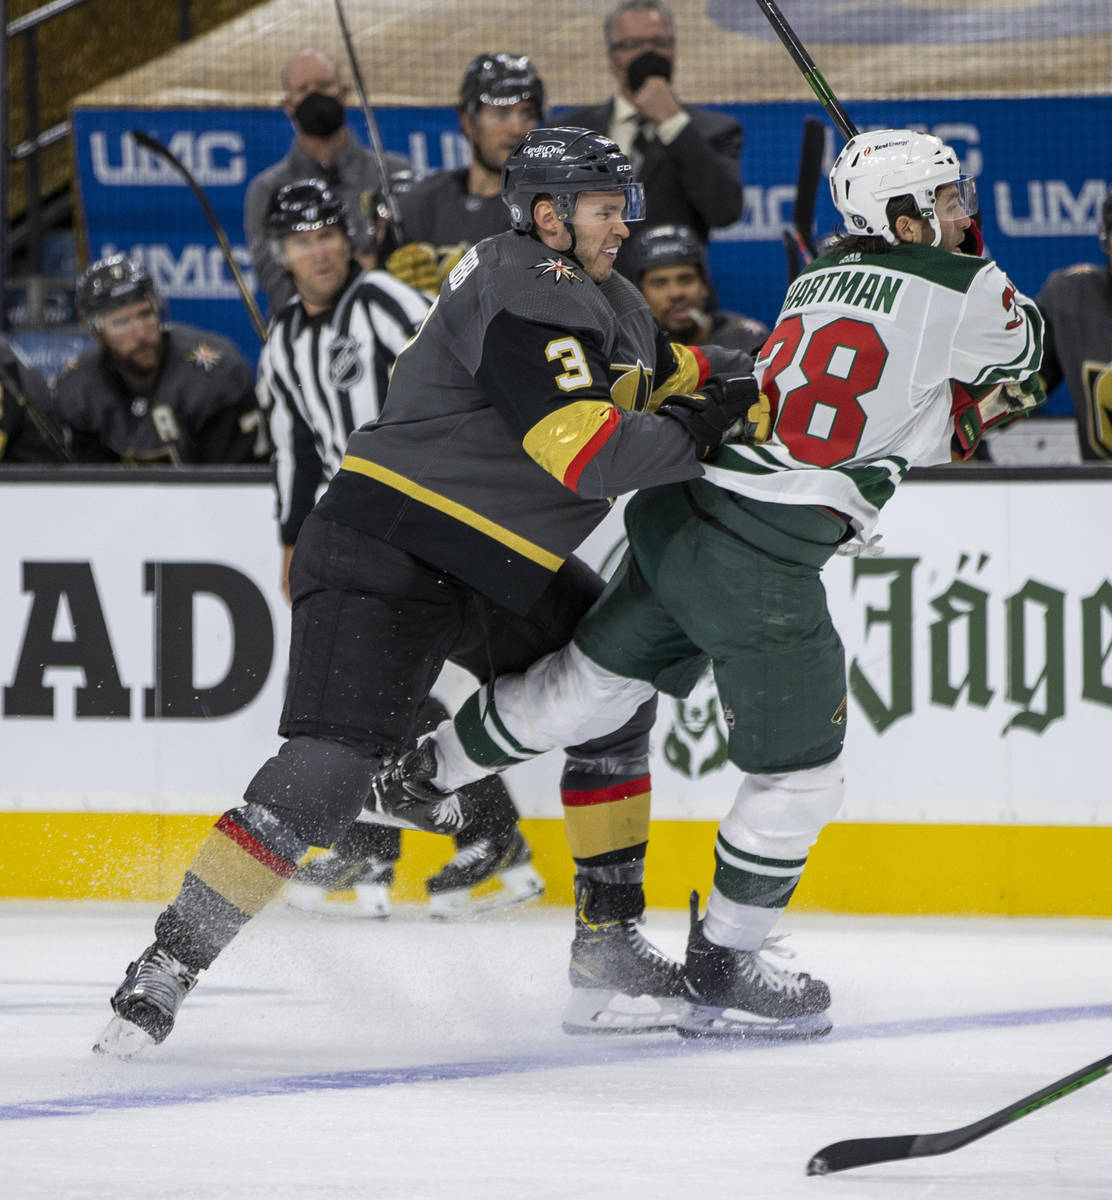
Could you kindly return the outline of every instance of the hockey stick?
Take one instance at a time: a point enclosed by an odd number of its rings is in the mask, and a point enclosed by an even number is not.
[[[389,214],[389,221],[398,246],[404,245],[405,240],[400,208],[390,186],[390,178],[379,130],[370,105],[341,0],[334,0],[339,25],[359,97],[384,200]]]
[[[45,443],[66,462],[73,463],[75,459],[64,439],[59,437],[52,425],[21,388],[8,386],[18,378],[7,366],[0,366],[0,402],[6,394],[13,397],[18,407],[22,408],[27,417]]]
[[[817,254],[814,237],[814,212],[825,147],[825,132],[822,122],[814,117],[806,117],[791,226],[784,229],[782,235],[787,256],[788,284],[796,278],[803,266],[811,262]]]
[[[834,123],[847,141],[859,132],[817,67],[810,55],[784,17],[774,0],[756,0],[758,6],[762,9],[777,35],[797,65],[806,81]]]
[[[1112,1071],[1112,1055],[1094,1062],[1030,1095],[980,1120],[957,1129],[930,1134],[853,1139],[833,1143],[818,1151],[807,1164],[806,1174],[822,1175],[877,1163],[943,1154],[964,1146],[1022,1117],[1075,1091]]]
[[[802,147],[797,179],[797,187],[792,220],[794,228],[812,259],[817,255],[814,234],[815,206],[825,150],[825,131],[820,119],[808,116],[805,121]]]
[[[191,173],[178,158],[154,137],[140,130],[132,130],[131,135],[138,144],[163,159],[181,175],[198,202],[216,238],[224,258],[229,268],[257,335],[264,344],[267,339],[266,323],[233,255],[231,246],[224,230],[204,193]]]

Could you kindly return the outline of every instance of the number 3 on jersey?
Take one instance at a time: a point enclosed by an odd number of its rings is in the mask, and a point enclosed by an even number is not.
[[[796,315],[779,323],[764,346],[771,353],[760,385],[778,414],[776,433],[796,460],[819,467],[829,467],[853,458],[868,419],[859,399],[878,385],[889,353],[875,327],[867,322],[841,317],[805,335],[802,316]],[[782,393],[776,378],[793,362],[805,381]]]

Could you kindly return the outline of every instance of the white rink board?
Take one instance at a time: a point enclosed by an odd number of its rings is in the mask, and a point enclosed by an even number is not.
[[[259,764],[275,750],[288,640],[288,611],[277,587],[279,556],[269,484],[13,483],[0,479],[0,736],[0,810],[219,812],[235,801]],[[1112,810],[1098,781],[1099,748],[1112,732],[1112,660],[1112,557],[1098,513],[1105,479],[1087,481],[906,483],[882,515],[885,560],[872,560],[855,584],[851,560],[837,557],[824,572],[832,610],[853,662],[885,707],[892,704],[892,581],[900,576],[891,558],[915,559],[896,642],[911,649],[910,711],[878,733],[856,694],[850,697],[847,748],[850,794],[839,818],[852,821],[1108,825]],[[149,563],[191,563],[233,567],[266,601],[275,642],[264,686],[241,709],[216,718],[145,717],[144,690],[155,686],[155,600],[144,588]],[[54,690],[54,716],[13,717],[10,696],[33,602],[23,585],[27,564],[88,563],[121,682],[131,693],[127,717],[76,717],[76,689],[85,683],[79,667],[49,667],[42,682]],[[654,814],[661,818],[716,820],[728,809],[738,775],[730,766],[698,772],[721,749],[720,728],[704,720],[715,704],[712,690],[701,686],[681,721],[677,702],[664,697],[654,740]],[[985,597],[984,695],[972,698],[965,687],[951,705],[932,698],[932,625],[939,625],[938,598],[956,582]],[[194,681],[200,689],[220,682],[232,661],[232,628],[226,605],[203,592],[194,600]],[[506,777],[524,815],[556,817],[559,762],[552,756]],[[618,512],[588,542],[585,556],[597,566],[611,560],[621,536]],[[966,620],[951,621],[950,682],[956,686],[967,675]],[[1025,652],[1009,683],[1008,638],[1015,640],[1019,607],[1026,617]],[[451,705],[471,689],[462,672],[451,672],[438,691]],[[66,604],[60,604],[52,636],[57,643],[73,637]],[[1088,599],[1089,672],[1083,673],[1083,599]],[[1025,710],[1042,729],[1008,725]],[[1052,682],[1057,663],[1062,675],[1060,704]],[[1015,698],[1025,681],[1029,698]]]

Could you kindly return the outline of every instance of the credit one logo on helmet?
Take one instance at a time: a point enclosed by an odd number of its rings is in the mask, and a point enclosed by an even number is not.
[[[141,146],[126,132],[113,136],[111,145],[107,131],[90,132],[89,142],[93,175],[104,186],[187,186],[180,173],[158,156]],[[240,186],[247,180],[244,134],[231,130],[201,132],[181,131],[174,133],[166,144],[168,149],[190,172],[201,186]]]
[[[565,148],[562,143],[543,143],[524,147],[521,152],[523,156],[534,158],[549,159],[561,156]]]

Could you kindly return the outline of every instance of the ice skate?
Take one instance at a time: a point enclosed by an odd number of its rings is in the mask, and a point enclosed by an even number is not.
[[[437,769],[435,743],[429,738],[372,777],[371,798],[365,810],[379,823],[428,832],[454,835],[462,831],[471,821],[474,809],[468,799],[455,792],[441,790],[430,782]]]
[[[824,1036],[833,1026],[827,1013],[831,1000],[828,984],[801,972],[795,972],[771,962],[768,955],[788,956],[775,938],[766,939],[760,948],[748,951],[715,945],[704,936],[698,913],[698,896],[693,892],[691,904],[691,926],[684,969],[691,996],[690,1009],[677,1026],[680,1034],[686,1037],[800,1039]]]
[[[572,991],[563,1014],[563,1030],[570,1034],[593,1033],[630,1034],[672,1030],[687,1011],[687,995],[682,966],[655,948],[638,930],[635,916],[592,920],[588,915],[590,897],[589,888],[576,880],[576,929],[571,949],[569,975]]]
[[[435,875],[426,881],[431,916],[442,919],[455,919],[474,916],[534,900],[544,893],[544,882],[531,863],[532,854],[519,830],[513,826],[507,845],[500,847],[490,838],[481,838],[457,851],[456,855]],[[483,883],[496,883],[498,889],[475,895],[473,890]]]
[[[115,1015],[93,1047],[94,1052],[128,1059],[150,1045],[161,1043],[171,1033],[178,1009],[197,981],[198,973],[171,956],[156,943],[146,949],[137,960],[129,965],[124,979],[110,1000]]]
[[[284,900],[287,905],[300,911],[317,915],[383,919],[389,917],[391,909],[390,888],[394,880],[394,864],[372,856],[347,857],[334,848],[301,866],[285,888]],[[342,903],[329,898],[332,893],[354,891],[354,902]]]

